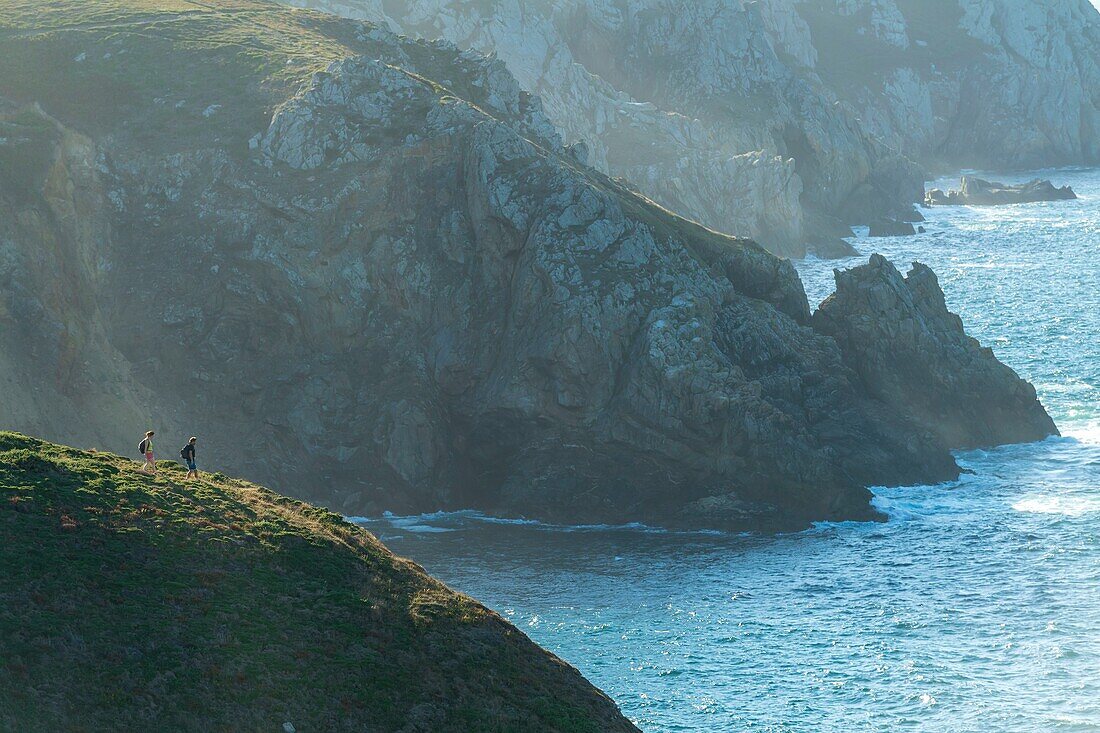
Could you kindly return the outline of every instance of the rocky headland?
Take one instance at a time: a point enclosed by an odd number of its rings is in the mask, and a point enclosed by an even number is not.
[[[920,221],[912,206],[923,199],[926,174],[961,169],[1020,169],[1100,162],[1100,102],[1091,91],[1100,86],[1100,15],[1087,0],[763,0],[749,3],[687,0],[522,0],[491,4],[476,0],[288,0],[292,3],[374,21],[413,36],[446,39],[460,46],[497,54],[524,88],[538,94],[567,142],[584,141],[591,166],[625,180],[656,202],[717,230],[756,239],[772,251],[795,258],[809,251],[828,257],[853,254],[841,241],[851,226],[881,220]]]
[[[537,97],[525,93],[502,61],[443,42],[412,41],[377,25],[250,0],[180,11],[168,3],[111,2],[92,6],[71,0],[7,16],[0,43],[0,95],[7,100],[0,154],[0,374],[10,395],[0,416],[5,425],[125,453],[149,425],[165,435],[202,435],[205,461],[350,514],[469,508],[569,522],[632,521],[699,527],[785,529],[822,519],[874,518],[866,486],[947,480],[959,474],[949,450],[1054,432],[1026,383],[956,329],[933,277],[902,278],[883,260],[841,281],[837,298],[814,317],[793,266],[749,240],[732,238],[675,215],[626,184],[586,165],[583,146],[565,145]],[[1016,433],[955,419],[950,430],[936,427],[942,412],[899,399],[885,384],[964,411],[987,399]],[[918,351],[928,374],[890,355]]]
[[[161,462],[157,478],[142,474],[128,458],[72,449],[12,433],[0,433],[0,650],[0,729],[25,733],[67,731],[391,731],[395,733],[469,733],[473,731],[638,732],[611,701],[572,667],[539,647],[497,614],[428,576],[418,565],[393,555],[372,535],[329,512],[288,499],[254,484],[216,474],[187,482],[179,463]]]

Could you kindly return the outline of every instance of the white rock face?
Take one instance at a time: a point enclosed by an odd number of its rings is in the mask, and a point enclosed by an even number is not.
[[[894,165],[900,155],[926,167],[1007,167],[1100,161],[1100,112],[1091,92],[1100,82],[1100,17],[1086,0],[948,0],[934,9],[924,0],[513,0],[492,3],[458,0],[288,0],[292,3],[382,22],[400,32],[498,54],[523,88],[542,98],[547,113],[567,143],[585,142],[590,166],[625,179],[650,198],[718,230],[756,238],[778,254],[801,255],[807,242],[822,242],[847,225],[880,216],[904,216],[920,183],[920,167]],[[873,59],[869,67],[852,62],[855,57]]]
[[[902,49],[907,49],[910,43],[906,29],[906,20],[892,0],[836,0],[836,11],[839,15],[847,17],[863,16],[867,24],[857,26],[857,32],[869,33],[879,40]]]
[[[399,6],[400,12],[380,16],[377,7],[310,0],[299,4],[383,22],[404,33],[429,38],[442,37],[461,46],[495,52],[524,88],[539,96],[566,142],[585,142],[590,166],[626,179],[648,197],[716,229],[754,237],[781,254],[801,255],[806,237],[801,197],[806,187],[772,124],[760,124],[758,119],[772,115],[763,108],[776,105],[774,87],[794,80],[772,47],[772,38],[782,39],[782,53],[809,67],[815,59],[807,25],[791,6],[771,3],[746,9],[719,2],[677,4],[675,21],[658,15],[653,22],[650,4],[581,3],[566,1],[537,6],[522,0],[500,3],[487,11],[473,3],[444,3],[439,0],[413,0]],[[626,78],[616,85],[606,78],[622,58],[588,58],[607,34],[632,46],[621,54],[663,54],[662,42],[681,60],[658,91]],[[749,97],[763,84],[768,87],[753,104],[718,102],[732,108],[720,114],[705,114],[700,106],[680,104],[677,97]],[[569,41],[571,26],[583,22],[592,38],[575,49]],[[712,33],[699,35],[699,26],[713,24]],[[639,72],[654,60],[640,58]]]
[[[976,95],[975,123],[969,131],[984,158],[992,158],[1003,152],[1006,163],[1024,166],[1052,163],[1094,163],[1100,155],[1100,100],[1096,94],[1100,84],[1100,20],[1094,7],[1086,0],[959,0],[963,13],[959,24],[970,36],[992,46],[989,63],[995,84],[983,83],[979,72],[964,79],[963,89]],[[966,143],[957,137],[948,139],[952,148],[960,148]]]
[[[765,0],[760,3],[761,14],[769,34],[777,42],[779,50],[795,59],[800,67],[813,68],[817,62],[817,52],[813,45],[809,27],[806,22],[791,3],[783,0]]]

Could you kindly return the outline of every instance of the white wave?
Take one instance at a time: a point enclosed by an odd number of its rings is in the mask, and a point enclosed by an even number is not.
[[[870,500],[873,507],[888,517],[889,521],[904,522],[920,518],[924,513],[925,506],[920,501],[904,501],[877,494]]]
[[[401,531],[416,533],[446,533],[455,531],[454,528],[443,527],[421,524],[405,524],[398,527]]]
[[[1012,504],[1012,508],[1017,511],[1026,513],[1051,514],[1072,517],[1077,517],[1096,512],[1100,512],[1100,497],[1080,497],[1057,495],[1029,495]]]
[[[1064,437],[1072,439],[1082,444],[1095,446],[1100,444],[1100,422],[1093,422],[1082,425],[1069,428],[1064,432]]]
[[[355,524],[368,525],[382,521],[398,529],[415,532],[443,532],[454,531],[460,527],[453,526],[438,527],[438,523],[460,525],[467,522],[477,522],[491,524],[534,527],[543,530],[563,532],[595,532],[616,531],[652,534],[723,536],[734,534],[747,534],[704,529],[694,530],[676,530],[634,522],[619,524],[579,524],[575,525],[559,524],[524,518],[497,517],[475,510],[458,510],[427,513],[415,515],[397,515],[386,510],[381,517],[345,516],[346,520]]]

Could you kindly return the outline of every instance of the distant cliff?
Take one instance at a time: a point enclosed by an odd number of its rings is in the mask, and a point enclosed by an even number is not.
[[[939,435],[921,413],[881,392],[897,363],[864,370],[863,355],[889,353],[912,320],[947,307],[927,279],[918,294],[891,305],[884,327],[866,333],[859,325],[879,317],[876,300],[846,304],[826,325],[813,319],[794,267],[750,241],[723,236],[680,217],[580,162],[579,150],[564,145],[536,97],[525,94],[502,62],[445,43],[408,40],[376,26],[249,0],[185,12],[141,1],[90,5],[72,0],[11,17],[0,39],[0,94],[10,100],[0,150],[0,281],[3,285],[1,378],[14,398],[0,403],[0,423],[126,453],[149,426],[166,437],[200,434],[206,461],[349,513],[470,508],[565,521],[645,521],[668,525],[762,528],[801,527],[816,519],[873,518],[865,486],[943,480],[957,475],[952,447],[1044,437],[1054,426],[1030,421],[1028,430]],[[985,397],[1020,392],[1023,381],[1004,368],[988,370]],[[937,366],[950,357],[958,339],[928,339],[924,358]],[[1005,415],[1030,416],[1043,409],[1031,398]],[[996,364],[991,351],[971,354],[969,364]],[[890,265],[880,265],[874,277],[900,278]]]
[[[477,731],[638,732],[614,705],[573,668],[537,646],[500,616],[430,577],[417,565],[391,554],[375,537],[326,511],[297,502],[253,484],[215,474],[188,482],[180,465],[162,464],[157,479],[142,474],[135,463],[117,456],[84,452],[0,431],[0,649],[0,729],[25,733],[67,731],[368,731],[472,733]]]
[[[1100,162],[1100,16],[1087,0],[763,0],[748,3],[717,0],[526,0],[490,4],[466,0],[290,0],[294,3],[386,23],[395,30],[499,54],[523,87],[540,95],[567,142],[584,140],[593,166],[629,181],[652,199],[720,231],[755,238],[777,253],[799,257],[809,248],[825,255],[843,252],[844,226],[883,217],[912,218],[912,205],[921,199],[923,171],[965,167],[1012,168]]]

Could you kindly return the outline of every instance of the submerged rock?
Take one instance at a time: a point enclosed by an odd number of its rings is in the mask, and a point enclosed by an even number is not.
[[[813,317],[814,328],[835,338],[847,363],[857,374],[870,393],[903,414],[913,416],[944,444],[956,448],[970,448],[1039,440],[1059,432],[1037,399],[1033,386],[995,358],[994,352],[966,334],[960,318],[948,310],[935,273],[918,262],[904,278],[890,262],[876,253],[866,265],[836,273],[837,292],[824,301]]]
[[[960,189],[945,193],[940,189],[931,189],[926,193],[925,204],[929,206],[949,206],[966,205],[987,206],[1077,199],[1076,195],[1070,186],[1056,187],[1048,180],[1035,179],[1021,184],[1008,184],[993,182],[970,176],[964,176],[961,180]]]

